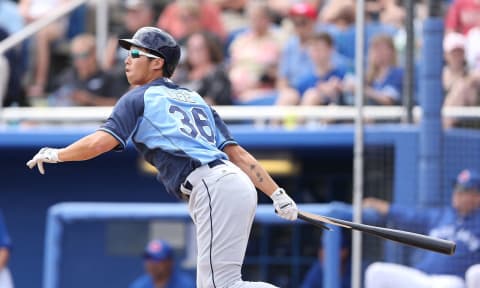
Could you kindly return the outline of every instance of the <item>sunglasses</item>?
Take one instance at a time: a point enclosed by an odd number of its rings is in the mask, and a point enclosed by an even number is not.
[[[136,49],[132,49],[128,51],[130,52],[129,53],[130,57],[135,58],[139,58],[141,56],[145,56],[149,58],[156,59],[162,58],[160,57],[146,52]]]

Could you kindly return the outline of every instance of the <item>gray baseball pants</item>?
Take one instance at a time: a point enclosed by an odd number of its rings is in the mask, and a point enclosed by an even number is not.
[[[250,282],[242,281],[241,274],[241,269],[245,254],[251,228],[254,219],[257,202],[257,192],[251,181],[245,173],[231,162],[223,160],[225,163],[211,168],[207,165],[197,168],[187,178],[193,188],[189,191],[182,188],[183,192],[189,194],[188,204],[190,215],[196,227],[198,256],[197,257],[197,288],[275,288],[271,284],[260,282]]]

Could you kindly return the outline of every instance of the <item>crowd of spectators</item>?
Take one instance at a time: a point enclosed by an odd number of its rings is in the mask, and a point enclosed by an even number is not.
[[[183,47],[180,66],[172,79],[200,92],[212,105],[352,105],[355,74],[353,65],[355,53],[355,0],[307,0],[299,1],[239,0],[235,1],[205,0],[110,0],[111,9],[123,16],[110,20],[108,45],[102,55],[96,55],[98,73],[116,85],[106,85],[117,89],[101,92],[113,99],[120,97],[129,87],[123,72],[125,55],[117,46],[118,39],[130,37],[141,26],[157,26],[171,33]],[[12,49],[0,58],[1,75],[0,90],[4,106],[21,105],[110,105],[112,101],[81,101],[65,98],[63,79],[65,70],[78,69],[80,60],[73,55],[72,48],[76,35],[94,33],[94,27],[87,22],[96,7],[85,3],[81,17],[70,14],[45,27],[18,47]],[[365,100],[368,105],[400,105],[403,101],[403,60],[405,49],[405,8],[396,0],[366,1],[366,66]],[[445,18],[444,65],[443,80],[446,106],[474,106],[478,104],[478,93],[480,86],[480,47],[475,40],[480,32],[480,4],[473,0],[444,1]],[[63,5],[70,0],[1,0],[0,40],[18,31],[25,25],[45,15],[54,8]],[[420,31],[419,27],[426,14],[426,1],[416,1],[415,32]],[[445,119],[444,124],[447,128],[456,124],[455,119]],[[421,35],[416,35],[417,49],[421,44]],[[62,63],[58,54],[64,57]]]

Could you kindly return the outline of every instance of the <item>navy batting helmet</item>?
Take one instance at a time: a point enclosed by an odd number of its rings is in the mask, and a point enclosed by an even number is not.
[[[157,55],[164,59],[164,76],[169,77],[172,75],[179,61],[180,55],[180,48],[175,39],[168,33],[156,27],[144,27],[137,30],[132,39],[119,39],[119,45],[123,48],[129,50],[132,45],[135,46],[147,49],[153,54]]]

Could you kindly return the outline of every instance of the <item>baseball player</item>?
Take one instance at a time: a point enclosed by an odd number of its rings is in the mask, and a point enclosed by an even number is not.
[[[37,166],[40,172],[44,175],[44,163],[56,163],[66,161],[81,161],[90,159],[112,150],[124,150],[129,138],[146,160],[158,169],[158,178],[170,193],[187,201],[191,218],[196,226],[198,251],[197,266],[197,288],[224,287],[275,287],[269,284],[257,282],[244,282],[241,278],[241,269],[254,216],[257,202],[256,187],[272,198],[275,209],[280,217],[290,220],[296,220],[298,210],[294,201],[273,180],[252,155],[245,150],[234,140],[225,124],[214,110],[206,104],[198,93],[179,87],[169,79],[175,69],[180,57],[180,48],[172,36],[160,29],[152,27],[143,27],[136,32],[132,39],[121,39],[118,44],[129,51],[125,64],[126,75],[131,85],[136,87],[125,94],[118,102],[106,122],[95,132],[62,149],[44,147],[26,164],[31,168]]]
[[[423,252],[417,257],[417,261],[410,267],[392,263],[375,262],[367,268],[365,276],[365,288],[400,287],[409,287],[428,288],[433,287],[444,288],[464,288],[465,284],[463,278],[467,269],[472,265],[480,262],[480,231],[477,226],[480,221],[480,175],[477,171],[470,169],[465,169],[458,174],[451,201],[451,207],[440,207],[418,210],[396,204],[391,204],[383,200],[374,198],[366,198],[364,206],[375,210],[399,227],[416,227],[422,231],[417,231],[443,239],[454,241],[457,245],[455,254],[450,256],[429,252]],[[474,274],[473,269],[471,274],[472,282]],[[479,286],[467,286],[472,288]]]

